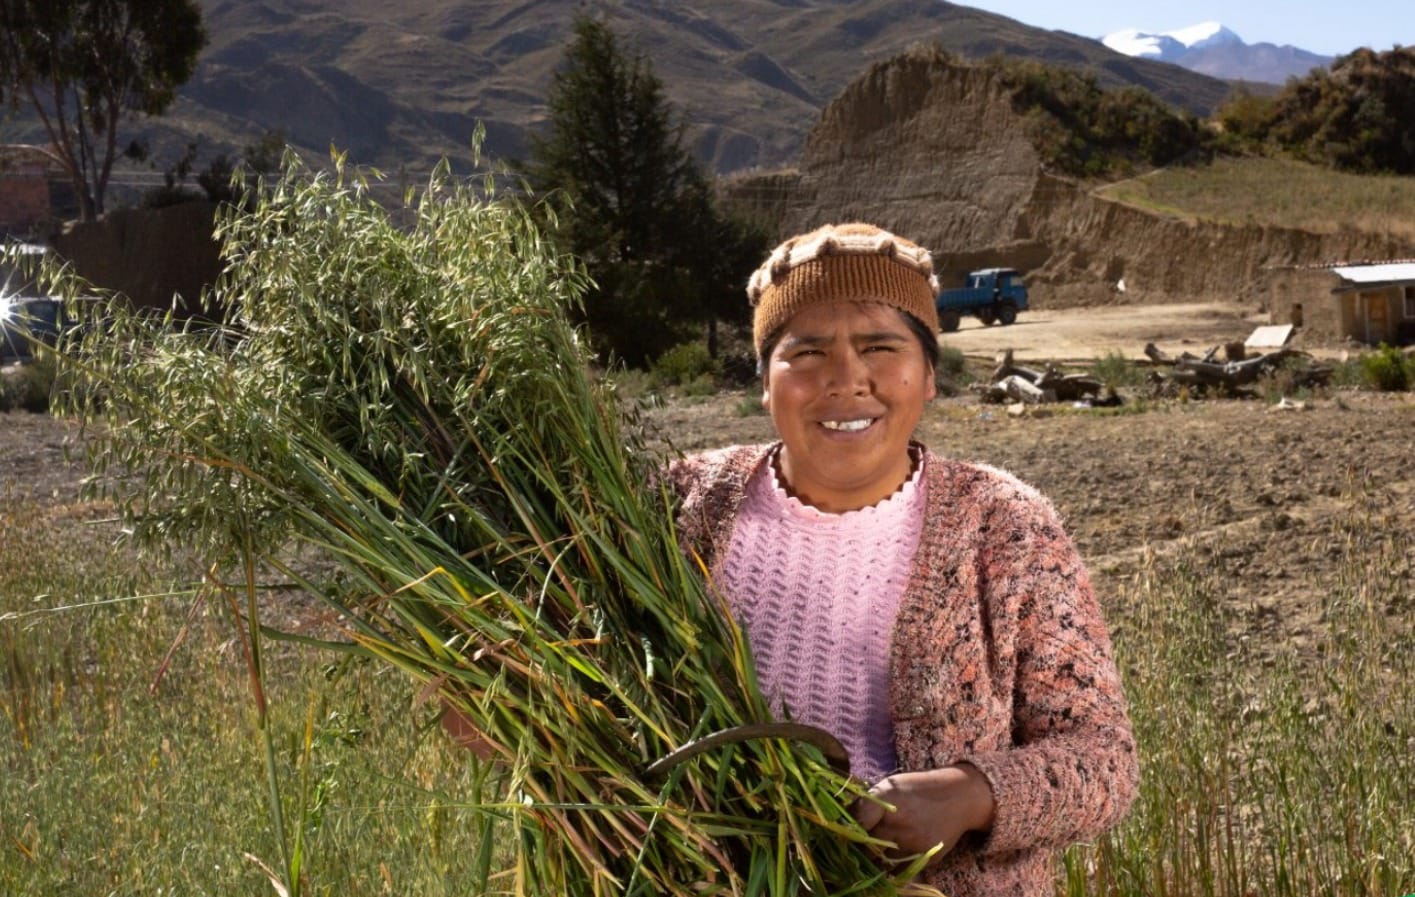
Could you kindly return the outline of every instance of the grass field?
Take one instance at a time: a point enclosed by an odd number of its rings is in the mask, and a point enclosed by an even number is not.
[[[282,850],[273,834],[262,746],[239,640],[216,606],[193,606],[190,566],[156,565],[106,550],[114,528],[93,518],[102,508],[45,506],[8,500],[0,504],[0,873],[0,893],[7,895],[276,894],[256,860],[279,870]],[[311,894],[458,894],[459,872],[475,859],[481,838],[474,820],[459,821],[455,801],[473,790],[472,771],[439,737],[426,737],[431,712],[415,707],[408,682],[368,663],[342,663],[312,650],[276,650],[267,656],[273,734],[287,826],[301,841]],[[164,658],[180,635],[184,639],[155,687]]]
[[[1409,212],[1415,205],[1415,178],[1345,174],[1295,161],[1257,158],[1221,158],[1208,166],[1174,167],[1109,185],[1100,191],[1104,197],[1162,214],[1234,225],[1251,224],[1294,228],[1320,233],[1334,232],[1341,227],[1415,240],[1415,223]]]
[[[281,852],[296,853],[308,895],[457,894],[484,841],[475,816],[460,805],[477,791],[476,770],[446,744],[407,682],[381,668],[282,643],[266,643],[273,739],[282,809],[292,844],[277,844],[268,804],[263,755],[240,642],[217,602],[193,605],[191,561],[147,562],[108,548],[115,533],[102,504],[0,499],[0,892],[8,896],[277,893],[259,863],[282,869]],[[1185,552],[1150,559],[1125,584],[1111,619],[1142,751],[1143,792],[1129,822],[1098,844],[1072,849],[1058,880],[1058,894],[1080,895],[1360,895],[1400,897],[1415,889],[1415,647],[1407,621],[1415,606],[1392,586],[1412,560],[1399,505],[1374,492],[1356,497],[1334,544],[1323,545],[1340,585],[1325,595],[1322,631],[1301,648],[1235,638],[1226,582]],[[273,588],[262,602],[277,616],[298,608],[296,595]],[[184,637],[155,688],[157,674],[177,637]]]

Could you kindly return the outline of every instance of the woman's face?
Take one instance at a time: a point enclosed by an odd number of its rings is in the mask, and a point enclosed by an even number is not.
[[[871,302],[844,302],[809,306],[789,319],[768,359],[763,377],[763,402],[783,443],[780,471],[788,488],[801,500],[823,511],[836,513],[872,505],[894,493],[910,474],[909,442],[927,401],[935,396],[934,374],[918,341],[900,312],[889,306]]]

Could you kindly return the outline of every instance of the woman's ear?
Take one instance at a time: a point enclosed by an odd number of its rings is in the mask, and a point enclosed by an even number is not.
[[[926,361],[927,374],[925,402],[935,399],[937,393],[937,378],[936,370],[933,364]]]

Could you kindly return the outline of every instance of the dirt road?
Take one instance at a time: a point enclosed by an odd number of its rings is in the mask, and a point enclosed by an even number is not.
[[[1257,326],[1268,324],[1268,315],[1248,307],[1220,304],[1187,304],[1028,310],[1020,313],[1016,324],[985,326],[975,318],[966,317],[958,331],[942,335],[942,342],[967,354],[991,356],[1011,347],[1019,358],[1087,362],[1115,353],[1131,359],[1142,358],[1145,344],[1152,342],[1173,356],[1187,350],[1198,355],[1215,345],[1246,339]]]

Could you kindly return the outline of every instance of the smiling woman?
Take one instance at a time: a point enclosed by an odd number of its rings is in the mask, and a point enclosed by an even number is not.
[[[826,512],[845,512],[874,504],[894,493],[907,478],[913,465],[908,446],[926,401],[935,395],[933,366],[907,323],[907,314],[877,302],[842,302],[806,307],[790,319],[765,364],[763,402],[784,445],[778,457],[780,475],[803,501]]]
[[[859,822],[903,856],[933,852],[923,880],[951,896],[1052,894],[1055,849],[1098,833],[1122,817],[1134,796],[1137,772],[1133,739],[1106,632],[1084,568],[1048,501],[1001,470],[947,460],[912,440],[914,430],[934,390],[937,286],[927,250],[869,224],[824,227],[780,245],[749,282],[763,398],[780,440],[771,445],[734,447],[682,459],[670,471],[683,541],[706,562],[711,577],[747,633],[762,690],[779,716],[827,729],[849,750],[852,774],[870,785],[873,798],[857,807]]]

